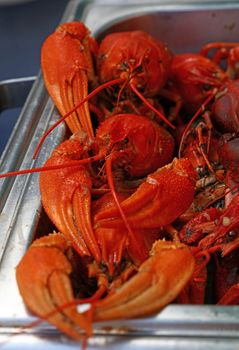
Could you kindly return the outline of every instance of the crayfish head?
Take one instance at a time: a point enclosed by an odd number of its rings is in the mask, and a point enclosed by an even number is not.
[[[210,92],[211,92],[216,88],[220,88],[227,79],[225,72],[214,62],[211,60],[198,54],[188,54],[183,53],[174,56],[171,67],[169,79],[174,86],[175,86],[183,100],[186,108],[190,113],[194,113],[199,108]]]
[[[225,83],[223,91],[220,91],[216,98],[216,99],[212,106],[212,120],[215,124],[216,127],[220,132],[237,133],[239,132],[239,104],[238,100],[239,90],[239,80],[229,80]]]
[[[131,177],[142,177],[162,166],[163,166],[172,160],[174,149],[174,139],[168,131],[151,120],[143,116],[125,113],[111,116],[104,121],[97,130],[96,141],[99,146],[99,152],[105,148],[107,154],[110,154],[114,168],[123,168]]]
[[[220,161],[224,168],[231,174],[233,179],[237,182],[239,181],[238,166],[239,168],[239,137],[235,134],[231,134],[227,133],[222,136],[220,142],[218,152]]]
[[[160,41],[158,41],[147,33],[139,30],[137,31],[113,33],[106,36],[99,46],[97,64],[100,80],[103,83],[107,81],[121,77],[125,78],[127,80],[145,93],[148,97],[153,96],[157,93],[165,83],[168,77],[169,69],[172,59],[172,54],[166,45]]]

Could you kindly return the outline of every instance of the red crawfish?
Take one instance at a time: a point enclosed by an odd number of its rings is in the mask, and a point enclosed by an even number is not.
[[[164,86],[168,78],[169,70],[172,60],[172,54],[167,45],[160,41],[158,41],[144,31],[132,31],[130,32],[122,32],[109,34],[100,42],[97,58],[97,72],[101,83],[109,82],[116,79],[121,79],[120,90],[119,95],[125,90],[129,97],[129,92],[132,91],[150,108],[162,119],[173,128],[171,123],[156,109],[147,102],[146,98],[155,96],[160,93],[161,88]]]
[[[225,72],[215,63],[209,59],[199,54],[191,53],[182,53],[174,56],[170,70],[170,74],[169,79],[174,88],[174,92],[178,93],[181,98],[182,99],[178,101],[183,104],[190,113],[194,113],[203,103],[206,99],[214,90],[220,88],[228,78]]]

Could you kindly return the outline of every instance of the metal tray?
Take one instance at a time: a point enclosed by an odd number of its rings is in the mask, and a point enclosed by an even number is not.
[[[154,2],[124,1],[123,5],[113,1],[89,1],[71,0],[66,9],[61,21],[82,20],[91,30],[93,35],[99,38],[108,32],[138,29],[142,29],[167,42],[174,52],[187,51],[198,51],[201,45],[211,41],[237,41],[239,36],[239,5],[237,1],[199,1],[158,1]],[[37,229],[43,220],[38,183],[38,173],[0,180],[0,349],[44,349],[78,349],[79,345],[62,335],[53,327],[47,324],[43,324],[36,328],[28,330],[18,335],[19,327],[35,319],[26,309],[19,295],[15,280],[15,267],[23,255],[33,238]],[[199,349],[204,348],[211,349],[216,346],[220,349],[234,349],[239,347],[239,306],[230,307],[177,305],[170,305],[154,317],[95,325],[95,336],[89,340],[88,349],[145,349],[146,345],[148,349]],[[24,107],[1,158],[1,173],[18,168],[40,167],[64,136],[65,128],[63,124],[48,137],[37,159],[33,161],[32,156],[41,135],[57,120],[58,115],[44,88],[40,73],[29,94]],[[101,328],[106,325],[111,326],[112,330],[107,332]]]

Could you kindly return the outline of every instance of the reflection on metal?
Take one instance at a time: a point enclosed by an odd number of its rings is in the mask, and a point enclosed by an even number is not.
[[[36,78],[35,76],[31,77],[26,77],[22,78],[10,79],[2,81],[0,81],[0,112],[5,109],[11,108],[22,107],[25,102],[27,97]]]

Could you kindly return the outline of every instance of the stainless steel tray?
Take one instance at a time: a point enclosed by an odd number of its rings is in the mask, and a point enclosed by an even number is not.
[[[62,21],[77,19],[84,21],[91,30],[93,35],[99,37],[109,32],[136,29],[142,29],[167,42],[174,52],[187,51],[197,51],[202,44],[214,40],[237,41],[239,36],[239,5],[237,1],[167,1],[145,2],[130,0],[121,4],[116,1],[88,1],[72,0],[66,8]],[[79,345],[65,337],[48,324],[43,324],[37,328],[29,329],[26,333],[15,335],[21,326],[35,319],[25,308],[19,295],[15,280],[15,267],[30,243],[42,218],[42,214],[38,184],[38,173],[0,180],[0,349],[40,349],[44,348],[53,349],[78,349]],[[157,315],[149,318],[119,322],[110,322],[111,332],[105,332],[100,324],[95,324],[95,336],[89,341],[88,349],[146,349],[189,349],[211,349],[216,346],[220,349],[234,349],[239,347],[239,306],[230,307],[177,305],[170,305]],[[51,101],[46,94],[40,73],[33,86],[1,159],[1,173],[18,168],[40,167],[54,148],[63,138],[65,129],[63,124],[48,137],[37,159],[33,162],[32,155],[41,136],[58,117]]]

